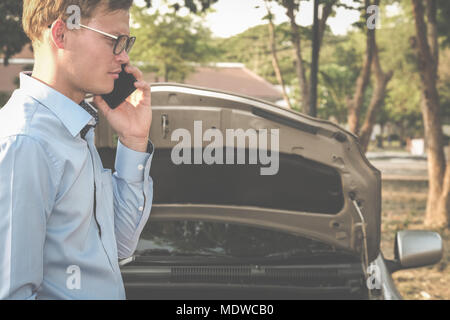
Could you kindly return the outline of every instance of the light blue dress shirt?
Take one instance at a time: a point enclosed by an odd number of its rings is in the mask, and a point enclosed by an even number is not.
[[[20,89],[16,90],[8,102],[0,111],[0,299],[125,299],[125,293],[118,260],[133,255],[141,232],[149,216],[153,198],[153,182],[149,174],[153,154],[136,152],[118,142],[114,175],[103,167],[99,155],[94,145],[94,129],[90,129],[85,140],[80,137],[80,130],[94,118],[78,105],[67,97],[25,73],[20,73]],[[101,236],[93,214],[94,196],[94,179],[96,187],[97,218],[101,231]]]

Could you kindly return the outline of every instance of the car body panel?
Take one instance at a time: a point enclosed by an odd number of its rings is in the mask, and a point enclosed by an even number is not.
[[[382,253],[380,252],[379,256],[371,263],[377,267],[377,275],[381,278],[377,279],[381,287],[381,291],[382,295],[381,295],[380,299],[387,300],[402,300],[403,298],[397,289],[393,280],[391,274],[386,265],[384,257]]]
[[[194,121],[202,121],[203,131],[212,127],[224,133],[228,129],[246,129],[263,130],[279,129],[280,134],[279,149],[280,155],[292,156],[326,166],[338,172],[341,183],[343,201],[342,207],[337,213],[331,214],[282,209],[251,205],[227,203],[176,203],[156,201],[153,205],[151,216],[155,219],[201,219],[220,220],[227,219],[241,223],[253,224],[264,227],[275,228],[326,242],[340,248],[348,249],[359,254],[368,261],[376,259],[379,254],[381,219],[381,173],[369,163],[361,151],[356,136],[331,122],[317,119],[256,99],[218,91],[177,84],[152,84],[152,99],[153,121],[150,133],[150,137],[157,150],[171,150],[179,141],[172,141],[171,136],[174,130],[182,127],[194,133]],[[186,185],[187,189],[196,188],[194,183]],[[160,184],[164,184],[164,176],[158,176]],[[209,142],[201,141],[202,147],[208,146]],[[230,147],[227,141],[223,141],[223,147]],[[281,186],[269,185],[274,190]],[[310,180],[311,185],[318,182]]]

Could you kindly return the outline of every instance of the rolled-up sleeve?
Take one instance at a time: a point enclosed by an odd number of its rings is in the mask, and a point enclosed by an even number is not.
[[[115,227],[115,233],[119,258],[126,258],[132,255],[136,248],[141,233],[147,221],[150,214],[153,198],[153,181],[150,175],[150,169],[153,156],[153,144],[149,140],[149,148],[150,152],[138,152],[130,149],[123,145],[119,139],[117,150],[115,166],[116,171],[113,175]]]
[[[43,148],[39,142],[27,136],[13,136],[0,140],[0,277],[0,299],[32,299],[36,296],[36,292],[43,280],[43,252],[46,235],[46,222],[50,215],[56,195],[57,175],[57,165]]]

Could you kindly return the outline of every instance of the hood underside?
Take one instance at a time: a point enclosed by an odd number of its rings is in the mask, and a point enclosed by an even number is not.
[[[255,99],[213,90],[175,84],[152,84],[153,122],[150,133],[150,138],[155,146],[151,175],[154,181],[154,197],[151,219],[189,219],[227,221],[278,229],[319,240],[364,255],[364,232],[367,237],[367,257],[369,261],[375,259],[379,252],[381,216],[381,174],[367,160],[360,150],[357,137],[329,121],[317,119]],[[239,138],[233,138],[232,132],[244,138],[239,145]]]

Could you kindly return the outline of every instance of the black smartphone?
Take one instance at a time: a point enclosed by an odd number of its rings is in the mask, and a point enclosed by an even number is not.
[[[137,80],[132,74],[126,73],[124,69],[126,65],[124,64],[122,67],[122,71],[119,75],[119,78],[115,80],[114,84],[114,88],[112,92],[108,94],[102,95],[103,100],[104,99],[111,109],[115,109],[117,107],[129,96],[137,89],[134,84]]]

